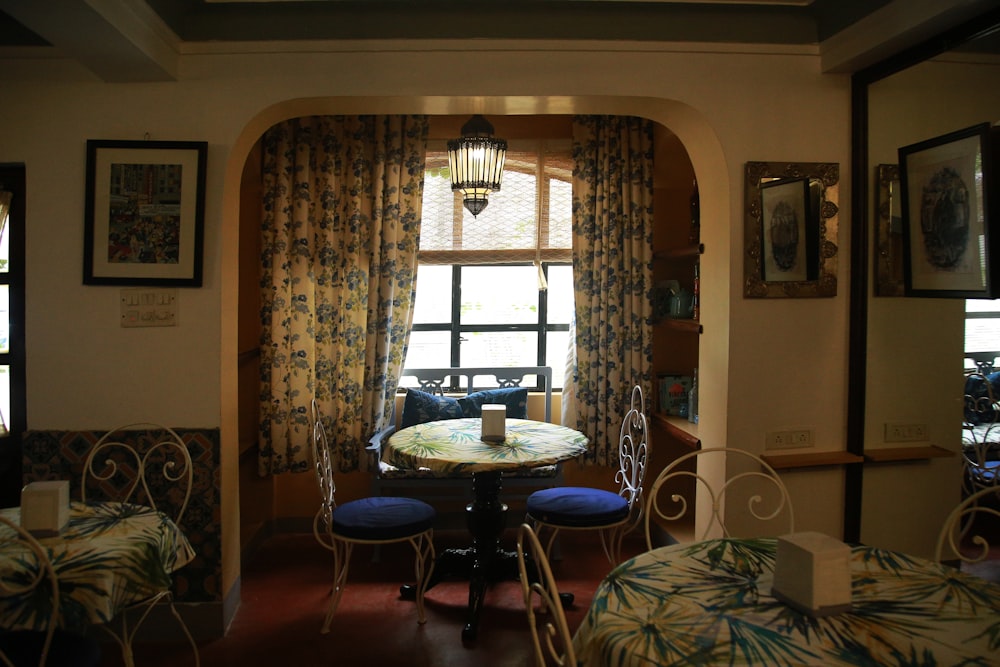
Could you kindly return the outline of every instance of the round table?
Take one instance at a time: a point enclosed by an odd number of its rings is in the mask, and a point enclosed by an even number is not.
[[[382,452],[383,460],[394,466],[408,468],[424,468],[444,476],[472,476],[473,500],[466,508],[468,525],[473,541],[470,549],[449,549],[438,554],[427,589],[451,575],[467,576],[470,582],[469,605],[463,639],[475,639],[487,583],[517,575],[516,553],[501,549],[500,542],[505,527],[507,507],[500,499],[503,471],[551,465],[586,453],[589,441],[584,434],[561,425],[520,419],[506,419],[503,442],[486,442],[481,439],[481,418],[463,418],[428,422],[412,426],[394,433],[385,444]],[[409,596],[413,594],[412,587],[403,586],[403,594]]]
[[[723,539],[659,548],[639,555],[615,568],[598,587],[588,612],[575,635],[573,643],[579,667],[616,667],[683,664],[740,665],[783,665],[996,664],[1000,619],[1000,586],[952,568],[902,553],[860,546],[851,549],[852,609],[816,619],[781,602],[771,594],[777,540],[763,538],[747,540]]]

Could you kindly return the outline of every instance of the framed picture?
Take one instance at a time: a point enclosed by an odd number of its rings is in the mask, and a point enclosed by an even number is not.
[[[988,122],[899,148],[901,211],[903,223],[903,267],[905,295],[923,297],[996,298],[997,276],[993,258],[999,250],[997,234],[990,234],[989,222],[995,199],[996,178],[993,172],[993,143],[997,141],[997,135]]]
[[[875,243],[874,266],[875,275],[874,286],[874,296],[904,296],[903,259],[903,227],[901,213],[899,172],[897,164],[880,164],[876,166],[875,193]]]
[[[207,142],[194,142],[87,140],[87,157],[84,256],[84,285],[162,285],[199,287],[202,283],[205,189]]]
[[[836,265],[838,216],[837,193],[840,167],[835,163],[789,163],[747,162],[746,168],[745,254],[744,261],[744,296],[749,297],[819,297],[836,296]]]

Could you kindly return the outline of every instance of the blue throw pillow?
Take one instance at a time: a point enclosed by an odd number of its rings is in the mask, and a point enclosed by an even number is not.
[[[528,389],[524,387],[512,387],[508,388],[491,389],[473,393],[465,397],[458,399],[464,417],[482,417],[482,406],[486,404],[501,404],[506,406],[506,418],[527,419],[527,403]]]
[[[401,429],[418,424],[431,421],[460,418],[464,417],[462,409],[457,399],[439,396],[412,388],[407,390],[404,402],[400,425]]]

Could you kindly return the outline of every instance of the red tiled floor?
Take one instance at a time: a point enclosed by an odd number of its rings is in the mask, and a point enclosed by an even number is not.
[[[417,625],[415,603],[400,599],[398,585],[412,580],[414,554],[407,544],[383,547],[381,563],[372,563],[370,548],[356,548],[346,589],[329,634],[319,633],[330,592],[332,554],[317,545],[311,534],[279,535],[267,541],[242,573],[242,603],[226,637],[201,644],[201,664],[205,667],[276,665],[303,667],[324,665],[377,667],[383,665],[404,665],[408,667],[523,666],[532,664],[530,642],[519,582],[501,581],[488,590],[476,642],[464,646],[461,636],[468,596],[468,582],[445,580],[426,594],[427,623]],[[569,533],[562,537],[564,554],[573,554],[553,563],[561,591],[575,594],[575,605],[566,612],[571,631],[579,625],[600,580],[611,570],[594,533]],[[144,644],[135,647],[138,667],[192,665],[189,646]],[[435,535],[437,549],[465,545],[466,536],[460,532]],[[121,661],[113,646],[107,644],[102,667],[120,667]],[[624,548],[626,558],[644,549],[642,539],[633,539]],[[513,549],[513,531],[504,543]]]

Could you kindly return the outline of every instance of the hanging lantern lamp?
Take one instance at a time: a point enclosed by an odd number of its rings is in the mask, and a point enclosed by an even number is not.
[[[493,138],[494,127],[481,115],[476,114],[462,127],[462,138],[447,141],[452,191],[462,191],[464,205],[475,217],[487,207],[489,193],[500,190],[507,145],[506,140]]]

